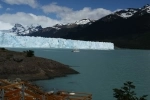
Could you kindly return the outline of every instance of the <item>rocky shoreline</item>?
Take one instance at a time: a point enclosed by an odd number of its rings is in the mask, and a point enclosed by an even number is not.
[[[76,71],[73,69],[69,67],[71,66],[65,65],[63,64],[53,60],[39,57],[35,57],[33,54],[31,57],[27,56],[27,52],[18,52],[6,50],[5,48],[0,48],[0,78],[7,79],[13,79],[20,78],[20,79],[29,81],[34,80],[40,80],[49,79],[57,77],[64,77],[70,74],[76,74],[80,73]]]

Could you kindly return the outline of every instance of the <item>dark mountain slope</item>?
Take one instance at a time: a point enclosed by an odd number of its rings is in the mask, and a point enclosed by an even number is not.
[[[144,44],[150,43],[148,38],[145,39],[145,37],[149,36],[150,28],[150,14],[147,13],[141,16],[135,16],[125,19],[118,16],[114,15],[107,16],[97,21],[91,25],[85,28],[80,31],[72,33],[70,33],[66,36],[62,38],[67,38],[79,40],[84,40],[97,41],[101,41],[112,42],[116,44],[114,45],[124,48],[128,48],[145,49],[150,49],[150,46],[145,46]],[[114,18],[116,19],[106,20],[110,16]],[[141,41],[136,41],[138,40],[142,40],[142,44]]]

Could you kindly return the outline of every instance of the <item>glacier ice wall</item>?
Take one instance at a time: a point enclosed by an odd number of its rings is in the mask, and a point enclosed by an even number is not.
[[[4,47],[19,48],[57,48],[72,49],[76,49],[74,48],[81,49],[90,49],[107,50],[112,50],[114,49],[114,45],[113,43],[101,42],[82,41],[77,40],[73,40],[67,39],[69,40],[58,38],[49,38],[37,37],[21,36],[17,36],[11,33],[4,33],[0,32],[0,47]]]

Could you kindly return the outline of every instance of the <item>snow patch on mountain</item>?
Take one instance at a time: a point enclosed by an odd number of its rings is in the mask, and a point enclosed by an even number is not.
[[[150,5],[146,5],[145,8],[147,11],[147,13],[150,13]]]
[[[113,13],[111,14],[117,14],[115,15],[119,16],[123,18],[127,18],[131,17],[137,13],[139,13],[139,15],[143,15],[144,12],[150,13],[150,5],[148,4],[143,7],[141,8],[130,8],[122,10],[118,9],[120,10],[117,10]]]
[[[81,19],[83,20],[76,21],[75,24],[79,25],[83,25],[86,24],[93,22],[89,19]]]
[[[113,14],[115,14],[123,18],[128,18],[133,16],[138,10],[139,9],[130,8],[128,9],[117,11]]]
[[[129,12],[127,13],[123,13],[119,16],[126,18],[133,16],[133,13]]]
[[[19,48],[57,48],[74,49],[74,48],[81,49],[88,49],[105,50],[112,50],[114,49],[114,45],[113,43],[101,42],[82,41],[77,40],[73,40],[67,39],[69,40],[58,38],[49,38],[37,37],[21,36],[17,36],[13,35],[10,33],[4,33],[0,32],[0,47],[9,47],[14,48],[18,47]]]

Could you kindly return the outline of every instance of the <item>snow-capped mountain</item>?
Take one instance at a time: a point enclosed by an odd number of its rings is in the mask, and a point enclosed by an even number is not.
[[[0,31],[5,33],[6,32],[10,32],[15,34],[19,36],[30,35],[33,33],[40,32],[47,32],[52,31],[50,32],[55,33],[61,29],[68,28],[66,29],[73,28],[80,26],[84,27],[89,25],[93,23],[95,20],[86,19],[82,19],[82,20],[77,21],[73,23],[61,24],[57,24],[51,27],[42,28],[42,27],[41,25],[37,25],[23,26],[23,25],[16,23],[18,24],[15,24],[13,28],[9,30],[2,30]]]
[[[34,32],[28,35],[30,36],[34,36],[49,37],[53,37],[57,38],[62,37],[66,35],[72,31],[73,30],[77,30],[75,29],[79,30],[88,26],[95,22],[95,20],[86,19],[82,19],[82,20],[77,21],[73,23],[61,24],[57,24],[51,27],[47,27],[42,29],[42,30],[35,32]]]
[[[63,28],[72,28],[76,27],[80,25],[81,26],[89,25],[93,23],[94,21],[95,23],[95,20],[85,19],[81,19],[83,20],[79,20],[73,23],[63,24],[57,24],[52,27],[53,28],[57,29],[58,30],[62,29]]]
[[[128,8],[128,9],[118,11],[113,14],[115,14],[123,18],[127,18],[132,16],[137,12],[138,12],[139,9],[132,8]]]
[[[121,17],[123,18],[127,18],[137,15],[143,15],[145,13],[150,13],[150,5],[148,4],[146,5],[141,8],[130,8],[123,10],[118,11],[113,14],[116,14]]]
[[[102,18],[102,19],[106,21],[115,19],[122,18],[127,19],[127,18],[140,16],[147,13],[150,13],[150,5],[148,4],[146,5],[141,8],[130,8],[124,9],[117,11],[116,11],[113,13]]]
[[[9,32],[15,33],[17,35],[26,35],[31,33],[36,32],[42,29],[43,28],[39,25],[36,25],[24,26],[20,24],[15,24],[13,28],[9,30],[11,31]]]

